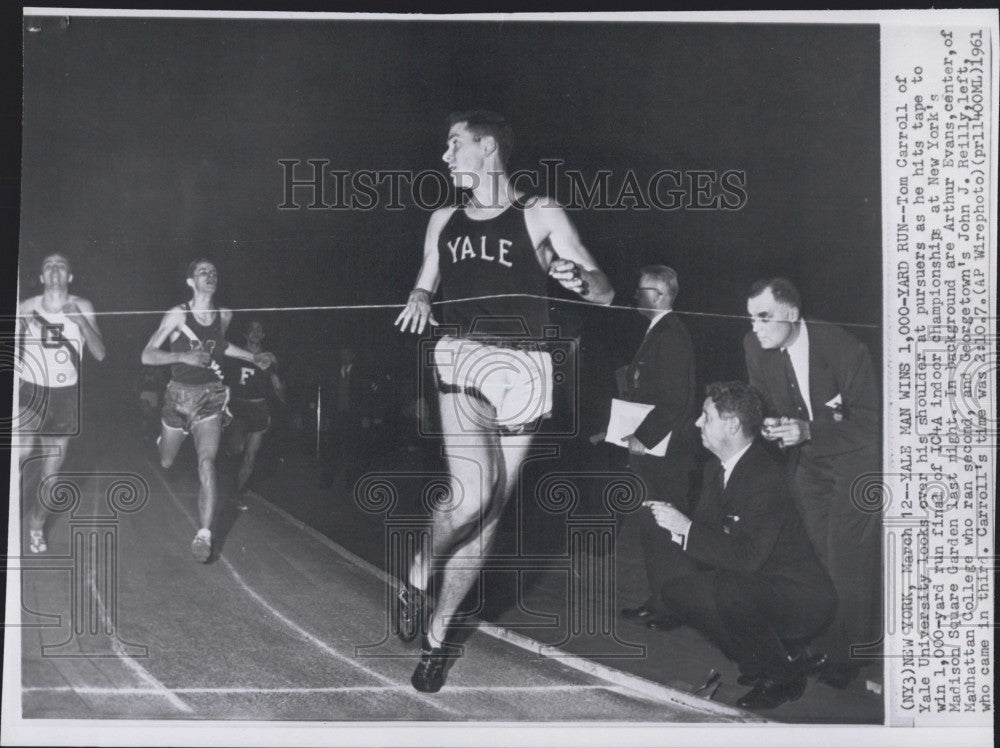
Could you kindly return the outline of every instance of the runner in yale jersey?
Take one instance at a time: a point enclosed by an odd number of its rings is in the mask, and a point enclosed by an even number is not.
[[[479,575],[483,557],[489,552],[498,523],[531,443],[531,427],[552,408],[552,364],[540,338],[548,320],[547,275],[593,304],[609,304],[615,292],[581,241],[564,210],[549,198],[528,198],[514,188],[506,173],[512,131],[501,116],[484,110],[451,115],[445,159],[456,187],[471,190],[471,198],[464,206],[439,209],[430,218],[424,244],[424,258],[415,287],[396,323],[401,329],[421,333],[431,318],[431,300],[440,287],[443,300],[477,299],[442,305],[442,319],[455,333],[441,338],[435,347],[434,356],[442,420],[454,501],[434,514],[430,548],[417,551],[400,594],[400,636],[406,641],[423,627],[422,658],[411,680],[419,691],[438,691],[445,681],[449,651],[446,634],[459,605]],[[435,571],[441,571],[441,580],[432,596],[428,592]],[[443,569],[432,569],[431,559],[445,559]]]

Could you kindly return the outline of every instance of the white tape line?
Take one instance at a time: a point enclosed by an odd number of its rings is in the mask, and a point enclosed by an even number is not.
[[[630,305],[598,305],[582,299],[555,298],[537,294],[512,293],[504,294],[483,295],[436,301],[435,306],[499,299],[513,299],[518,298],[542,300],[564,304],[588,306],[598,306],[602,309],[624,311],[635,311],[635,307]],[[330,311],[392,310],[405,308],[405,303],[387,304],[319,305],[302,306],[235,308],[228,310],[236,313]],[[746,315],[740,315],[679,310],[673,310],[675,314],[686,316],[736,320],[751,322],[752,318]],[[107,310],[92,312],[97,317],[152,315],[164,315],[169,310]],[[814,325],[828,324],[852,328],[880,329],[880,325],[839,321],[811,320]],[[28,315],[15,315],[21,318]]]

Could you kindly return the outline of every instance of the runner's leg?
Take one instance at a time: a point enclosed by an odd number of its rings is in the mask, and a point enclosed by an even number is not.
[[[215,461],[221,436],[221,416],[213,416],[193,423],[191,430],[197,455],[199,483],[199,511],[200,529],[210,529],[215,513],[217,501],[217,487]]]
[[[43,455],[41,465],[40,485],[44,487],[46,479],[58,473],[64,461],[69,441],[69,437],[39,437],[40,450]],[[50,507],[54,506],[52,497],[39,495],[33,507],[29,517],[29,529],[37,531],[43,530],[47,518],[50,513],[46,507],[46,502]]]
[[[238,471],[236,488],[238,496],[242,494],[247,482],[252,474],[254,469],[256,457],[261,447],[264,431],[249,433],[246,438],[242,462]]]
[[[157,441],[160,457],[161,466],[166,470],[171,467],[187,435],[184,430],[170,427],[161,422],[161,434]]]

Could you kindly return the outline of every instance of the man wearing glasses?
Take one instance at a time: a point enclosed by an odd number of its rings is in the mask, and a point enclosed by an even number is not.
[[[630,401],[654,406],[633,433],[623,438],[630,452],[629,466],[645,484],[647,501],[668,503],[687,510],[690,481],[695,467],[693,446],[685,430],[693,418],[695,407],[695,368],[692,342],[686,326],[672,310],[679,288],[676,271],[664,265],[653,265],[642,268],[634,303],[638,312],[651,321],[645,337],[627,369],[625,398]],[[623,618],[654,630],[666,630],[672,627],[672,620],[663,606],[660,595],[669,543],[668,535],[655,521],[650,508],[642,507],[627,518],[628,530],[640,537],[650,592],[648,599],[638,606],[621,610]],[[661,442],[670,433],[666,454],[661,457],[646,454],[648,450]]]

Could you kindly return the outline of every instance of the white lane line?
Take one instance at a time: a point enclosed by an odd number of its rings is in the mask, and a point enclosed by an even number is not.
[[[361,692],[383,693],[387,692],[412,693],[412,688],[405,686],[353,686],[331,687],[241,688],[219,687],[185,687],[172,689],[174,693],[193,694],[325,694]],[[615,686],[591,685],[561,685],[539,686],[447,686],[447,692],[498,692],[511,693],[528,692],[532,693],[564,691],[569,692],[578,692],[582,690],[623,692],[627,689]],[[105,695],[159,695],[160,691],[155,688],[130,687],[126,688],[108,687],[39,686],[22,688],[23,692],[69,692]]]
[[[134,659],[127,651],[118,638],[116,626],[108,635],[111,647],[120,662],[143,682],[149,686],[145,691],[164,699],[173,707],[181,712],[189,714],[193,713],[193,709],[178,697],[174,693]],[[109,613],[97,587],[94,574],[92,570],[87,579],[87,584],[91,595],[98,609],[98,620],[106,624],[115,620]],[[64,691],[86,693],[86,689],[78,689],[73,686],[67,686],[56,689]],[[22,687],[21,692],[32,689]],[[87,654],[81,651],[81,657]]]
[[[117,636],[117,630],[112,630],[109,636],[112,648],[124,665],[142,680],[150,685],[149,691],[164,698],[174,707],[185,713],[193,713],[193,709],[143,667],[127,652]],[[99,609],[100,621],[110,621],[107,610],[97,588],[93,574],[91,574],[88,583],[89,587]],[[84,694],[87,690],[68,687],[70,689]]]
[[[356,669],[393,688],[400,687],[397,682],[359,663],[338,651],[319,638],[309,632],[280,612],[246,583],[229,560],[219,553],[218,561],[222,563],[248,595],[281,622],[301,637],[335,659]],[[193,527],[197,528],[197,522],[175,493],[166,482],[159,470],[154,467],[153,471],[158,477],[172,500]],[[410,692],[414,698],[435,709],[456,716],[461,716],[458,712],[410,688]]]
[[[517,632],[494,624],[480,622],[477,631],[508,643],[542,657],[556,661],[574,670],[608,682],[607,689],[636,695],[675,707],[680,707],[700,713],[706,713],[729,722],[769,722],[764,717],[717,702],[712,701],[585,658],[565,651],[552,648]],[[383,570],[358,556],[261,496],[261,503],[285,521],[359,568],[396,589],[400,582]]]

